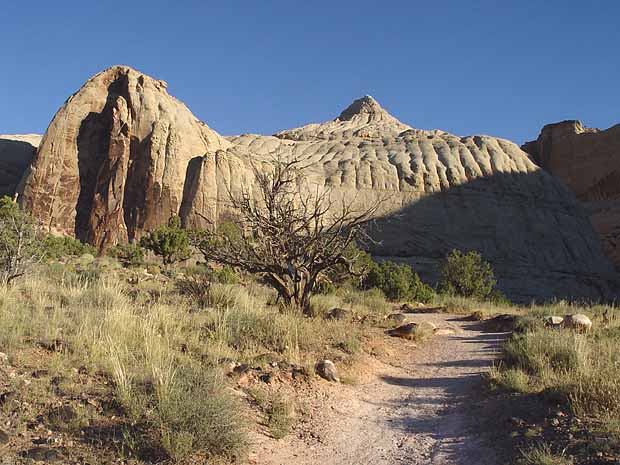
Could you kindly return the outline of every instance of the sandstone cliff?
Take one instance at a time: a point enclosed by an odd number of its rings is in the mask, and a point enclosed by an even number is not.
[[[534,164],[524,151],[509,141],[486,136],[458,137],[442,131],[417,130],[397,120],[368,95],[354,102],[334,120],[280,132],[273,136],[247,135],[223,138],[195,118],[185,106],[166,93],[166,84],[119,65],[92,78],[60,109],[47,130],[31,168],[22,182],[22,202],[51,229],[79,236],[102,248],[137,236],[165,221],[172,214],[179,214],[186,225],[204,227],[226,214],[228,196],[253,183],[250,163],[259,164],[270,157],[297,158],[308,168],[308,181],[333,188],[334,194],[363,203],[382,197],[388,198],[374,234],[381,242],[374,250],[375,255],[410,262],[427,279],[436,280],[438,263],[451,249],[478,250],[494,265],[503,291],[522,302],[534,298],[599,298],[612,293],[616,276],[584,211],[578,206],[572,193],[559,181]]]
[[[564,181],[573,191],[589,213],[591,222],[601,237],[605,253],[610,257],[616,266],[620,265],[620,124],[605,130],[587,128],[578,121],[565,121],[544,126],[537,140],[524,144],[523,149],[531,155],[534,161],[546,170]]]
[[[192,159],[199,159],[207,153],[230,147],[229,143],[193,116],[183,104],[168,94],[166,83],[146,76],[128,67],[115,66],[93,77],[63,105],[54,117],[41,142],[35,159],[21,186],[23,204],[51,230],[74,235],[104,248],[111,244],[139,236],[141,232],[164,222],[172,214],[178,213],[182,202],[187,169]]]

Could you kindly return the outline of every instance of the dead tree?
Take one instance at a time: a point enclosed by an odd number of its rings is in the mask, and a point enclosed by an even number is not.
[[[7,197],[2,197],[0,201],[0,284],[6,285],[27,273],[31,267],[42,259],[43,253],[40,239],[37,232],[37,225],[34,219],[20,209],[16,202]]]
[[[194,243],[208,261],[212,261],[263,276],[268,283],[274,287],[285,304],[307,310],[309,299],[315,289],[317,282],[331,272],[344,269],[351,273],[355,273],[353,266],[356,256],[351,256],[351,246],[371,240],[367,231],[368,224],[377,213],[382,202],[379,198],[370,205],[358,206],[355,198],[348,202],[340,196],[334,196],[332,189],[309,185],[298,160],[288,161],[274,160],[272,168],[264,171],[254,166],[255,188],[242,188],[239,195],[230,194],[230,208],[236,231],[203,231]]]

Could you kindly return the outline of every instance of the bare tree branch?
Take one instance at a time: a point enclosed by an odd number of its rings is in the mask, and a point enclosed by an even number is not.
[[[254,165],[255,187],[244,186],[238,195],[233,195],[229,187],[230,209],[238,229],[237,234],[223,234],[217,230],[205,231],[198,235],[194,243],[207,259],[253,273],[261,274],[277,291],[286,304],[307,309],[309,298],[316,286],[329,272],[339,269],[355,275],[352,257],[347,255],[353,244],[372,241],[367,231],[367,226],[377,214],[385,199],[377,199],[363,206],[356,196],[351,202],[335,194],[331,187],[309,184],[298,159],[284,160],[276,158],[267,169]]]

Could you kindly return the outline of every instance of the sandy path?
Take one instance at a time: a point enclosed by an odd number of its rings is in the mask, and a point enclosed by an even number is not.
[[[456,321],[454,316],[439,314],[412,315],[412,321],[430,321],[441,327],[449,326],[456,329],[456,334],[437,337],[415,350],[408,342],[402,341],[406,354],[395,364],[401,366],[382,365],[368,382],[352,387],[340,386],[322,401],[321,412],[305,426],[305,434],[279,441],[266,441],[259,445],[252,458],[253,463],[269,465],[300,465],[423,464],[494,465],[498,463],[494,453],[474,436],[475,411],[467,401],[472,391],[480,387],[480,374],[487,370],[496,353],[502,334],[482,333],[476,324]]]

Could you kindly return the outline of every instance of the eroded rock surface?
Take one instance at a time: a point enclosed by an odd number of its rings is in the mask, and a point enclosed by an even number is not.
[[[596,299],[614,292],[616,278],[610,263],[602,253],[600,241],[589,222],[587,215],[564,184],[533,163],[526,153],[511,141],[485,136],[460,137],[441,131],[427,131],[411,128],[392,117],[369,96],[355,102],[334,121],[281,132],[273,136],[245,135],[229,138],[236,147],[256,155],[293,157],[304,161],[316,182],[326,184],[348,199],[370,202],[380,194],[389,200],[373,235],[381,241],[372,252],[382,257],[409,262],[428,281],[437,281],[440,261],[453,249],[476,250],[493,263],[502,290],[515,299],[525,301],[558,297]]]
[[[122,240],[137,238],[146,231],[166,222],[170,215],[179,213],[185,225],[203,228],[225,216],[229,196],[253,185],[252,165],[259,166],[269,158],[299,159],[307,168],[307,181],[333,190],[333,194],[364,205],[381,198],[385,200],[374,235],[380,241],[373,250],[376,255],[413,264],[425,280],[435,281],[440,260],[453,249],[478,250],[494,265],[501,289],[516,300],[528,301],[533,298],[602,298],[614,292],[615,274],[584,211],[564,184],[537,166],[519,147],[509,141],[486,136],[459,137],[442,131],[423,131],[399,122],[368,95],[354,102],[334,120],[280,132],[273,136],[245,135],[223,138],[194,117],[184,105],[166,93],[166,84],[126,67],[117,65],[93,77],[60,109],[47,130],[31,168],[24,178],[22,202],[52,230],[73,234],[103,248]]]
[[[544,126],[537,140],[524,144],[523,149],[528,152],[539,165],[565,182],[575,193],[589,213],[591,222],[601,237],[605,253],[609,256],[616,266],[620,266],[620,124],[605,130],[587,128],[580,121],[572,120]]]

